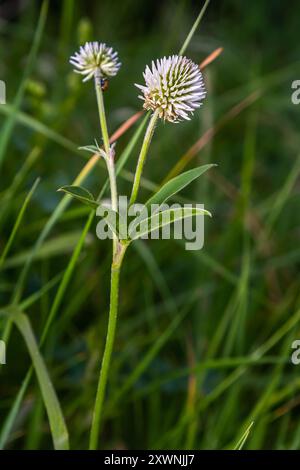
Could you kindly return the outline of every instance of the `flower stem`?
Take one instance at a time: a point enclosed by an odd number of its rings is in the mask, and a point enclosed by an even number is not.
[[[115,167],[114,163],[113,158],[109,158],[106,163],[107,163],[107,168],[109,176],[110,184],[111,195],[111,199],[112,209],[116,212],[118,211],[117,192],[116,178],[115,171]]]
[[[149,122],[145,135],[139,156],[134,179],[129,205],[131,205],[135,203],[138,193],[143,169],[145,161],[155,128],[155,126],[158,116],[159,111],[157,109],[153,114]]]
[[[110,148],[108,131],[107,126],[105,111],[103,96],[103,92],[101,86],[101,78],[98,72],[95,75],[95,85],[97,101],[100,121],[100,123],[102,135],[104,147],[106,153],[109,157],[110,152]]]
[[[100,431],[103,406],[105,395],[107,382],[115,336],[117,322],[119,290],[119,284],[120,272],[123,259],[127,246],[120,243],[115,233],[113,239],[113,256],[111,270],[110,306],[106,340],[96,395],[90,438],[89,450],[96,450],[98,446],[98,442]],[[105,159],[109,176],[112,208],[114,211],[118,211],[117,194],[117,188],[115,172],[114,156],[110,148],[105,111],[100,76],[95,76],[95,84],[100,123],[104,146],[106,155]]]
[[[121,268],[124,255],[127,247],[124,245],[118,244],[118,250],[113,259],[111,270],[111,281],[110,304],[109,319],[104,354],[103,356],[101,370],[99,378],[95,403],[90,439],[90,450],[96,450],[98,446],[98,442],[101,425],[102,412],[107,382],[115,336],[118,312],[119,281]]]
[[[118,211],[118,196],[116,180],[114,158],[110,146],[107,125],[104,103],[103,96],[103,92],[101,86],[101,78],[99,74],[95,74],[95,86],[97,101],[100,123],[101,130],[106,157],[105,159],[107,167],[109,177],[111,197],[111,205],[112,209],[116,212]],[[114,233],[113,240],[113,251],[115,255],[117,248],[117,239]]]

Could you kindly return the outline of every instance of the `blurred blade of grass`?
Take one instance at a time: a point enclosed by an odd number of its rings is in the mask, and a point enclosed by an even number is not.
[[[12,245],[14,241],[17,232],[19,228],[21,223],[27,207],[40,181],[40,178],[37,178],[34,183],[31,189],[27,195],[21,208],[16,219],[12,230],[5,246],[3,250],[2,254],[0,258],[0,271]]]
[[[22,335],[25,342],[33,364],[39,383],[44,402],[47,412],[55,450],[69,450],[69,442],[68,433],[60,405],[43,359],[40,354],[39,349],[28,318],[27,316],[16,308],[11,307],[9,312],[7,312],[8,316],[12,316],[14,322]]]
[[[250,250],[246,241],[245,243],[244,252],[242,256],[242,267],[238,285],[237,288],[237,302],[235,315],[233,315],[229,330],[224,344],[223,352],[224,356],[232,354],[234,350],[239,354],[244,352],[242,349],[245,344],[245,326],[249,293],[250,260],[251,260]]]
[[[275,392],[272,396],[270,400],[270,406],[272,407],[279,406],[280,408],[275,411],[273,418],[274,420],[283,415],[287,409],[286,403],[283,403],[283,406],[280,406],[284,400],[291,398],[293,400],[295,392],[299,391],[300,385],[300,377],[295,377],[290,383],[286,384],[281,384],[281,388]],[[290,364],[290,357],[288,357],[286,361],[286,365]]]
[[[45,283],[42,287],[31,295],[20,302],[19,307],[22,311],[26,310],[30,307],[37,301],[43,297],[45,293],[49,292],[61,279],[64,273],[60,273],[55,276],[49,281]]]
[[[40,393],[35,399],[32,417],[31,417],[28,428],[28,432],[26,438],[25,446],[25,450],[34,450],[39,448],[42,437],[40,430],[42,428],[44,413],[44,407],[42,398]]]
[[[287,414],[283,416],[283,418],[281,422],[281,426],[278,433],[276,440],[276,449],[280,450],[284,450],[286,448],[286,444],[285,444],[288,439],[289,434],[289,430],[292,423],[292,420],[290,414]],[[287,447],[289,451],[290,450],[294,450],[295,449],[292,447]],[[298,449],[296,448],[295,448],[296,451]]]
[[[45,242],[39,249],[37,253],[34,252],[34,248],[26,250],[20,253],[9,258],[5,261],[3,265],[3,269],[8,269],[26,265],[27,261],[33,258],[34,254],[34,260],[46,259],[58,256],[62,254],[68,253],[73,250],[77,243],[81,233],[80,231],[72,231],[72,232],[61,235],[53,238]]]
[[[30,371],[27,374],[20,387],[19,388],[16,398],[14,400],[7,417],[3,422],[0,434],[0,450],[3,450],[8,442],[11,432],[19,411],[23,398],[25,394],[33,373],[33,369],[31,365]]]
[[[221,47],[220,47],[216,49],[211,53],[199,64],[199,68],[202,70],[207,67],[207,66],[218,58],[223,52],[223,48]]]
[[[41,41],[47,16],[49,2],[48,0],[44,0],[41,8],[36,30],[24,74],[12,106],[12,111],[5,123],[2,130],[1,134],[0,147],[0,168],[3,163],[9,141],[13,131],[16,120],[17,113],[22,103],[22,101],[25,91],[27,81],[33,69],[33,68]],[[1,109],[6,108],[7,105],[0,107]]]
[[[178,55],[182,56],[185,52],[195,32],[199,25],[208,5],[210,1],[211,0],[206,0],[196,20],[188,34],[178,54]]]
[[[66,210],[59,219],[59,223],[63,223],[67,221],[71,221],[75,220],[76,221],[80,219],[85,218],[90,213],[90,208],[87,206],[82,205],[82,206],[71,207],[71,208]],[[47,215],[33,221],[27,225],[24,229],[23,233],[26,237],[27,235],[34,236],[32,235],[41,231],[48,219]]]
[[[4,192],[1,196],[1,203],[2,209],[0,213],[0,226],[3,225],[6,216],[11,206],[9,203],[14,199],[14,197],[28,174],[29,171],[35,163],[41,154],[41,149],[35,146],[30,152],[28,156],[22,166],[17,172],[11,184]]]
[[[57,322],[56,334],[56,338],[58,341],[59,336],[63,335],[66,330],[67,325],[69,324],[80,308],[93,292],[98,283],[99,277],[99,272],[95,271],[89,279],[88,285],[83,283],[81,288],[78,288],[74,295],[69,299],[67,304],[64,309],[64,315],[58,316],[56,320]]]
[[[28,128],[42,135],[52,141],[56,143],[65,149],[73,153],[83,156],[82,152],[78,148],[78,146],[68,139],[62,135],[52,129],[48,126],[42,122],[21,111],[15,111],[15,117],[16,121],[22,124]],[[7,104],[4,106],[0,106],[0,113],[10,116],[14,115],[14,109],[12,105]]]
[[[35,190],[39,183],[40,179],[38,178],[34,183],[31,189],[27,195],[21,208],[19,212],[12,230],[8,240],[5,246],[0,259],[0,272],[5,262],[6,258],[13,243],[17,232],[19,228],[21,223],[27,207],[33,195]],[[7,341],[11,332],[12,324],[11,322],[6,322],[4,329],[3,336],[4,341]]]

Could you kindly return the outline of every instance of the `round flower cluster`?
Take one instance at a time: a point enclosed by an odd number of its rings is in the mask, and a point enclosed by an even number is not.
[[[188,114],[193,112],[196,108],[201,107],[202,101],[206,95],[203,79],[199,66],[194,63],[189,59],[182,56],[174,55],[167,58],[165,57],[156,61],[156,63],[152,62],[152,69],[147,66],[143,75],[145,80],[145,85],[136,85],[144,94],[138,97],[144,100],[144,108],[148,110],[158,110],[159,117],[172,122],[178,122],[185,119],[190,119]]]
[[[118,53],[104,43],[94,42],[87,42],[85,45],[80,47],[79,52],[76,52],[70,59],[70,63],[75,66],[75,72],[85,75],[83,81],[87,81],[97,74],[99,74],[99,78],[108,78],[116,75],[121,65],[118,58]]]

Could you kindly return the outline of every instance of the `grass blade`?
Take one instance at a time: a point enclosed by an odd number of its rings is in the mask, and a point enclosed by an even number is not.
[[[16,308],[11,308],[8,314],[10,316],[11,314],[13,320],[21,333],[25,342],[35,370],[47,412],[52,436],[55,450],[69,450],[69,443],[68,432],[57,396],[49,376],[46,366],[42,357],[40,354],[39,349],[28,318],[27,316]]]
[[[17,232],[19,227],[21,223],[27,207],[36,188],[40,180],[39,177],[34,183],[31,189],[26,197],[24,202],[18,215],[11,233],[9,238],[5,246],[0,259],[0,270],[12,245]]]
[[[179,52],[179,55],[183,55],[185,52],[195,32],[199,25],[208,5],[210,1],[211,0],[206,0],[195,22],[192,27]]]
[[[243,448],[246,441],[247,440],[250,433],[252,427],[254,423],[254,421],[253,420],[247,428],[245,432],[239,440],[234,448],[234,450],[241,450]]]

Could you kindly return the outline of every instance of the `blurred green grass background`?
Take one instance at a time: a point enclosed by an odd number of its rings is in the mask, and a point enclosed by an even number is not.
[[[203,203],[213,216],[205,225],[205,247],[200,251],[185,251],[183,244],[172,240],[141,242],[130,248],[122,274],[120,316],[106,403],[102,448],[211,449],[234,448],[249,426],[254,422],[244,448],[296,449],[300,447],[299,402],[299,366],[291,365],[292,342],[300,337],[299,282],[299,139],[300,107],[291,103],[291,82],[300,78],[298,2],[224,1],[212,0],[185,54],[199,64],[219,46],[224,52],[203,70],[208,94],[203,106],[191,122],[158,125],[146,166],[141,201],[160,183],[197,141],[200,147],[187,162],[186,169],[209,162],[219,166],[203,176],[181,194],[186,201]],[[3,1],[0,6],[0,78],[6,82],[7,105],[0,105],[1,225],[0,247],[3,252],[26,197],[37,177],[41,178],[26,209],[1,270],[0,293],[2,306],[23,303],[36,337],[40,338],[57,294],[57,290],[88,217],[88,210],[73,201],[65,208],[39,245],[36,241],[63,197],[56,189],[73,182],[88,158],[78,147],[100,140],[93,85],[83,84],[68,62],[69,56],[86,40],[104,41],[118,50],[123,66],[105,94],[110,134],[142,107],[134,83],[142,83],[144,66],[155,58],[178,52],[202,6],[203,1],[78,1],[51,1],[43,28],[37,29],[42,1]],[[110,242],[97,240],[93,221],[42,350],[71,434],[71,448],[86,448],[108,313]],[[5,441],[5,447],[16,449],[51,448],[51,438],[39,384],[32,378]],[[0,370],[0,428],[2,432],[31,361],[17,329],[8,330],[3,320],[0,338],[8,337],[7,362]],[[140,137],[119,180],[120,194],[128,194],[140,144]],[[84,183],[95,195],[106,179],[105,170],[97,164]],[[140,121],[120,138],[116,145],[117,157],[125,150]],[[37,250],[27,272],[25,267],[34,245]]]

